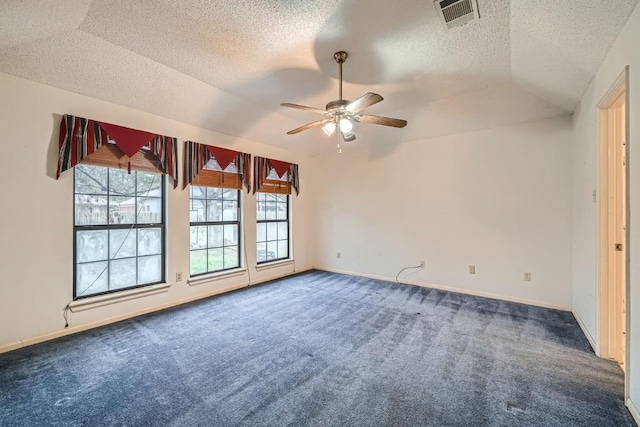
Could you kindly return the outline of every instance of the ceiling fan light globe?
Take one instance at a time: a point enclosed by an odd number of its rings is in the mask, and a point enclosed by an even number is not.
[[[347,134],[352,132],[353,128],[353,124],[350,120],[346,118],[342,118],[339,123],[340,129],[343,133],[343,134]]]
[[[343,140],[346,142],[350,142],[355,140],[355,133],[352,131],[348,132],[342,132]]]
[[[335,132],[336,126],[335,122],[329,122],[325,124],[322,129],[323,131],[327,136],[331,136]]]

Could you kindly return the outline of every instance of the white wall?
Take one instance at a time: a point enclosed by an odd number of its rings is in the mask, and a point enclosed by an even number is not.
[[[0,240],[0,326],[0,351],[19,346],[21,342],[48,334],[54,336],[64,329],[63,309],[72,298],[73,269],[72,226],[73,172],[65,172],[58,181],[54,179],[57,156],[57,133],[61,115],[67,113],[155,132],[179,138],[179,159],[182,160],[183,139],[229,147],[250,153],[298,163],[300,167],[302,192],[299,197],[293,197],[294,240],[301,243],[307,240],[307,207],[309,196],[307,172],[308,158],[301,154],[220,134],[160,117],[6,75],[0,73],[0,146],[3,154],[0,169]],[[212,293],[248,283],[248,274],[189,287],[186,281],[189,270],[189,233],[188,192],[179,189],[168,189],[167,262],[167,281],[173,284],[166,293],[148,296],[86,311],[71,315],[71,329],[85,325]],[[255,271],[255,198],[244,191],[245,228],[251,281],[255,282],[291,273],[294,269],[292,265],[261,271]],[[312,259],[304,244],[295,244],[295,269],[299,271],[311,268]],[[185,280],[174,284],[176,272],[182,272]]]
[[[592,202],[592,191],[597,188],[598,175],[596,106],[626,66],[630,64],[629,119],[630,132],[628,165],[629,169],[630,208],[629,228],[630,236],[629,247],[631,263],[629,273],[631,285],[631,303],[630,358],[626,363],[630,373],[630,397],[636,408],[640,407],[640,258],[637,254],[640,250],[640,160],[640,148],[638,144],[640,132],[640,50],[640,6],[636,8],[608,54],[584,96],[574,116],[573,147],[572,151],[573,163],[573,306],[592,336],[600,343],[596,325],[597,303],[596,251],[597,205]]]
[[[315,232],[315,267],[358,273],[393,279],[401,268],[426,261],[426,268],[402,276],[406,281],[456,288],[468,292],[567,308],[571,305],[571,194],[570,153],[571,122],[568,116],[509,127],[419,141],[360,151],[346,148],[343,155],[334,153],[314,159],[312,185]],[[523,282],[523,272],[532,272],[532,282]],[[476,275],[468,275],[468,265],[476,265]]]

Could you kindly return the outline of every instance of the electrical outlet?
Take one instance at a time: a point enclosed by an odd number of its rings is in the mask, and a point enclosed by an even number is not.
[[[420,263],[419,267],[421,268],[425,268],[425,261],[421,260],[423,261],[420,261]]]
[[[471,265],[469,267],[469,274],[476,274],[476,271],[475,266]]]
[[[340,259],[341,257],[341,252],[337,252],[336,254],[336,258]]]
[[[525,272],[523,277],[523,281],[529,281],[530,283],[531,279],[531,273],[529,272]]]
[[[182,274],[181,272],[177,272],[176,275],[176,282],[178,282],[182,281]]]

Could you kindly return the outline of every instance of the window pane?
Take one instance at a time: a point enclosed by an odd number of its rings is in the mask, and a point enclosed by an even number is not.
[[[267,202],[271,202],[276,201],[276,195],[271,193],[266,193],[265,195],[265,199]]]
[[[109,230],[109,236],[110,240],[109,245],[109,258],[112,259],[136,257],[136,230],[130,229],[122,229],[120,230]]]
[[[136,205],[134,197],[121,197],[109,196],[109,224],[134,224],[135,216]]]
[[[205,165],[205,169],[220,171],[222,170],[222,169],[219,164],[215,158],[211,158]]]
[[[257,205],[257,219],[258,221],[265,220],[266,218],[266,214],[265,209],[266,211],[266,207],[264,202],[258,202]]]
[[[278,251],[277,242],[273,241],[275,242],[266,242],[267,248],[266,256],[267,260],[272,260],[278,258]]]
[[[224,247],[224,268],[226,269],[230,268],[239,267],[238,249],[237,245],[232,247]]]
[[[143,229],[138,229],[138,256],[147,255],[158,255],[162,253],[162,234],[160,228],[147,228]]]
[[[237,174],[238,173],[238,169],[234,163],[232,162],[226,167],[224,171],[226,172],[233,173]]]
[[[206,187],[198,186],[190,186],[190,197],[193,198],[205,199],[206,197]]]
[[[222,221],[222,200],[207,200],[207,221]]]
[[[222,197],[222,189],[218,188],[211,187],[207,187],[207,198],[210,199],[221,199]]]
[[[142,172],[137,172],[137,193],[139,197],[149,196],[154,197],[161,197],[162,179],[163,179],[162,175],[158,174]]]
[[[116,196],[134,196],[136,187],[135,184],[135,173],[128,174],[127,170],[110,168],[109,171],[109,194]]]
[[[278,174],[275,169],[271,169],[267,177],[269,179],[283,181],[288,181],[288,172],[285,172],[282,177],[278,176]]]
[[[76,194],[107,194],[107,177],[108,169],[103,167],[81,165],[77,165],[74,172],[75,178],[75,190]]]
[[[277,232],[277,223],[267,223],[266,226],[267,236],[267,240],[276,240],[278,239]]]
[[[137,222],[143,224],[151,224],[160,223],[162,220],[162,199],[155,197],[138,197],[137,201],[136,210],[138,217]]]
[[[215,249],[208,249],[208,261],[209,271],[215,271],[223,269],[223,248],[217,248]]]
[[[190,250],[199,249],[205,249],[207,246],[207,226],[190,226]]]
[[[208,248],[218,247],[223,247],[223,228],[222,224],[217,226],[208,226],[209,239]]]
[[[288,245],[288,241],[284,240],[281,240],[277,242],[278,251],[278,258],[287,258],[289,257],[288,250],[289,246]]]
[[[192,199],[190,202],[190,222],[202,222],[206,220],[206,201],[204,200]]]
[[[79,231],[76,235],[76,240],[77,262],[82,263],[92,261],[96,261],[107,260],[107,242],[108,238],[107,231]]]
[[[196,251],[191,251],[190,256],[190,271],[191,275],[199,274],[207,272],[207,250],[198,250]]]
[[[257,226],[257,241],[260,242],[266,241],[266,223],[258,223]]]
[[[282,202],[286,203],[287,199],[287,195],[283,194],[276,194],[276,201],[282,203]]]
[[[107,224],[108,220],[107,209],[107,197],[103,196],[83,195],[75,195],[75,225],[100,225]]]
[[[75,269],[76,297],[95,295],[108,291],[128,288],[141,284],[162,282],[164,275],[162,267],[163,260],[162,227],[138,227],[138,224],[162,224],[164,178],[161,174],[157,174],[99,167],[78,165],[74,173],[75,210],[74,214],[76,262]],[[92,225],[91,229],[84,228]]]
[[[237,200],[238,198],[238,190],[232,189],[224,189],[223,192],[223,198],[225,201],[228,200]]]
[[[109,289],[117,289],[136,285],[136,259],[129,259],[113,260],[109,262]]]
[[[288,224],[283,222],[279,222],[281,223],[278,223],[278,238],[279,240],[288,239]]]
[[[238,225],[224,225],[224,246],[231,245],[238,245],[239,235],[239,229]]]
[[[225,221],[236,221],[238,217],[238,202],[236,201],[227,202],[226,201],[224,202],[223,219]]]
[[[138,284],[155,283],[161,281],[162,273],[161,268],[162,270],[161,258],[160,254],[155,256],[146,256],[138,258]]]
[[[256,260],[259,264],[259,262],[263,262],[267,260],[266,253],[266,243],[257,243],[257,247]]]
[[[266,202],[266,208],[265,206],[266,214],[266,220],[275,220],[276,218],[276,203],[274,202]]]
[[[256,201],[259,202],[263,202],[265,199],[265,193],[260,193],[260,192],[256,194]]]
[[[285,203],[278,203],[277,206],[277,219],[284,220],[288,219],[287,218],[287,204]]]
[[[79,296],[107,291],[108,287],[107,280],[108,276],[107,271],[107,261],[98,262],[85,264],[78,264],[76,267],[76,295]]]

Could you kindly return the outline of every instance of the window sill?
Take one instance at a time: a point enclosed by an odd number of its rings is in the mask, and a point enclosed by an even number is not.
[[[256,265],[256,271],[261,271],[265,270],[284,266],[291,265],[293,264],[295,260],[293,259],[287,259],[285,260],[280,260]]]
[[[187,282],[189,286],[194,286],[209,282],[243,275],[246,273],[246,269],[242,268],[237,268],[239,269],[230,270],[217,273],[213,273],[207,274],[200,276],[196,276],[188,279]]]
[[[125,290],[120,292],[92,297],[85,298],[80,300],[72,301],[68,306],[72,313],[78,312],[100,307],[124,301],[166,292],[171,285],[167,283],[161,283],[140,288]]]

